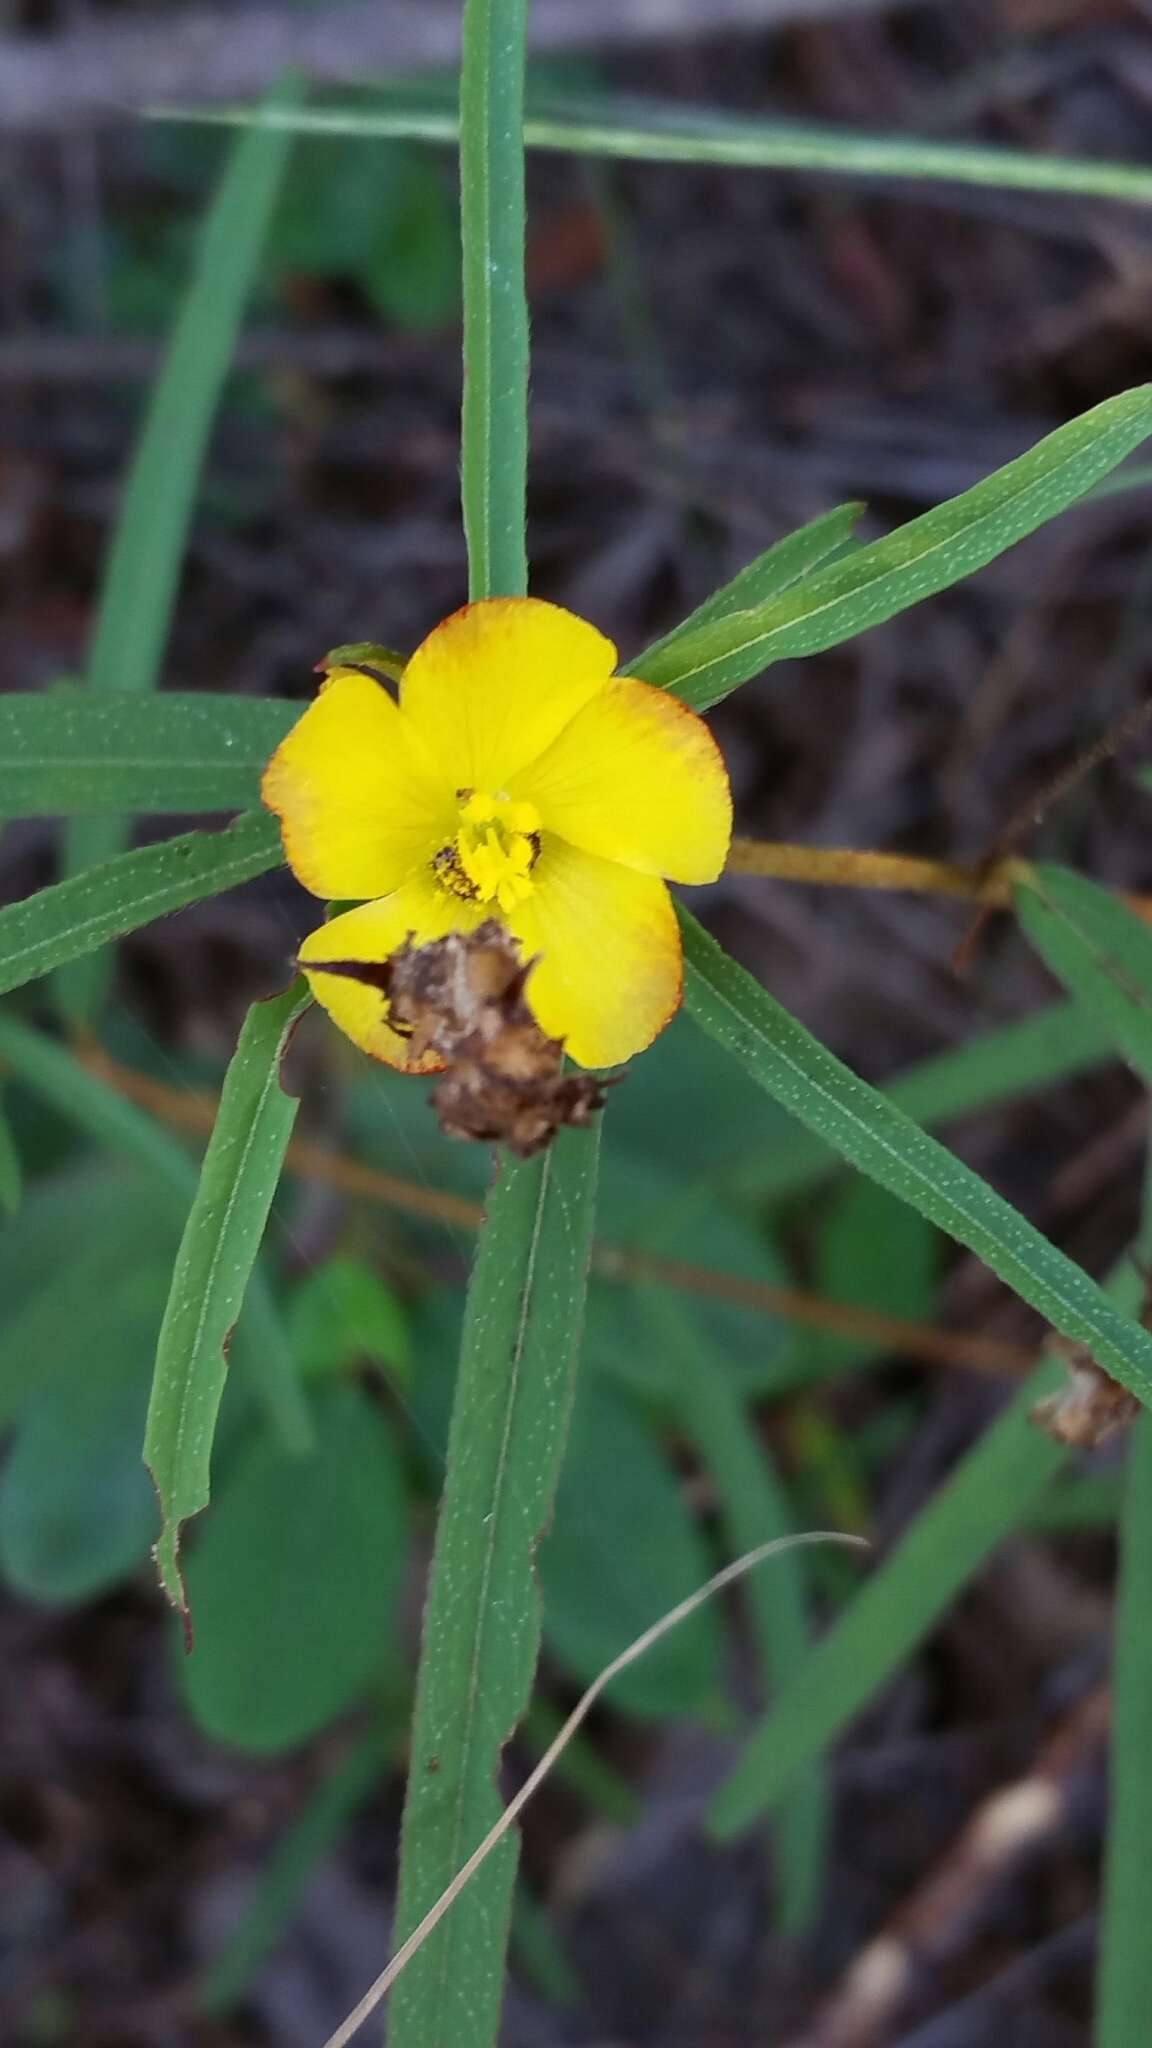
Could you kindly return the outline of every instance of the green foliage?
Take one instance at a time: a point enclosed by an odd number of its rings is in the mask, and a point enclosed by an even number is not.
[[[901,1073],[885,1090],[892,1102],[916,1122],[931,1127],[977,1111],[986,1110],[1079,1073],[1102,1062],[1111,1043],[1106,1028],[1093,1012],[1073,1002],[1060,1002],[984,1032],[950,1050],[927,1058]],[[751,1155],[735,1176],[740,1191],[772,1202],[803,1193],[824,1179],[837,1163],[836,1154],[810,1131],[791,1128],[787,1142]]]
[[[650,1316],[652,1343],[670,1354],[678,1382],[678,1408],[687,1436],[696,1445],[713,1482],[728,1549],[737,1556],[794,1527],[792,1508],[752,1414],[735,1385],[723,1347],[703,1347],[667,1298],[650,1287],[644,1297]],[[780,1806],[775,1846],[781,1930],[795,1934],[809,1924],[820,1903],[829,1806],[823,1774],[815,1768],[801,1775]],[[772,1694],[788,1681],[805,1660],[809,1639],[801,1552],[782,1552],[774,1570],[752,1573],[745,1591],[756,1637],[764,1691]]]
[[[546,1638],[553,1654],[580,1684],[587,1684],[644,1629],[695,1590],[709,1574],[709,1559],[675,1473],[655,1434],[619,1390],[587,1375],[580,1386],[552,1526],[541,1547],[539,1561]],[[719,1643],[714,1613],[705,1608],[614,1682],[609,1699],[634,1713],[662,1717],[702,1710],[715,1694]]]
[[[91,1159],[64,1172],[33,1180],[19,1213],[0,1230],[0,1424],[8,1425],[21,1416],[30,1397],[43,1385],[66,1389],[70,1376],[98,1382],[106,1345],[124,1357],[142,1342],[145,1364],[149,1364],[159,1311],[148,1324],[148,1308],[160,1288],[160,1307],[180,1228],[179,1200],[140,1174]],[[133,1452],[138,1460],[140,1435],[137,1430]]]
[[[378,314],[402,327],[417,328],[444,323],[459,309],[459,242],[455,211],[438,167],[423,153],[401,143],[382,141],[366,149],[356,144],[304,139],[297,148],[268,239],[266,261],[270,269],[356,283]]]
[[[23,1185],[23,1171],[18,1144],[7,1111],[2,1092],[0,1090],[0,1212],[12,1216],[19,1208]]]
[[[464,369],[461,427],[461,494],[471,599],[524,594],[527,588],[526,499],[529,336],[524,274],[525,216],[523,144],[524,53],[527,0],[465,0],[459,110]]]
[[[756,120],[725,110],[633,100],[563,98],[554,91],[528,106],[523,139],[529,148],[649,162],[724,164],[748,168],[802,170],[910,181],[910,190],[923,181],[1002,189],[1071,193],[1152,204],[1152,173],[1144,165],[1049,155],[1039,151],[944,143],[906,136],[879,136],[856,130]],[[262,121],[298,133],[372,139],[394,137],[453,144],[461,133],[455,112],[427,88],[409,86],[379,93],[374,109],[324,107],[254,116],[252,108],[164,110],[161,118],[229,126]]]
[[[1020,924],[1047,964],[1117,1045],[1144,1080],[1152,1080],[1152,929],[1110,891],[1055,865],[1030,867],[1015,890]]]
[[[781,1695],[715,1799],[710,1816],[715,1833],[725,1837],[745,1827],[787,1788],[795,1772],[816,1759],[900,1666],[998,1544],[1020,1524],[1065,1457],[1064,1448],[1033,1426],[1029,1413],[1036,1400],[1061,1382],[1064,1366],[1055,1362],[1037,1370],[1005,1413],[920,1512],[890,1556],[880,1564],[838,1624],[817,1645]]]
[[[646,680],[667,687],[698,711],[708,708],[775,661],[824,651],[881,623],[979,569],[1073,504],[1152,432],[1152,388],[1145,385],[1110,399],[1044,438],[1035,447],[961,495],[807,577],[780,598],[717,618],[675,642],[663,657],[640,659]]]
[[[218,893],[278,865],[282,858],[275,822],[265,814],[254,814],[217,833],[198,832],[115,857],[0,911],[0,994],[29,981],[66,962],[84,957],[158,917]]]
[[[538,1653],[540,1604],[532,1564],[557,1485],[574,1383],[594,1208],[598,1132],[565,1132],[548,1152],[525,1164],[502,1163],[492,1192],[470,1284],[443,1494],[426,1608],[403,1836],[397,1934],[400,1941],[418,1923],[500,1812],[494,1773],[506,1738],[527,1705]],[[397,1987],[390,2019],[395,2048],[458,2038],[486,2039],[497,2027],[517,1844],[508,1836],[421,1951]]]
[[[971,1249],[1065,1335],[1085,1344],[1100,1363],[1147,1405],[1152,1405],[1152,1339],[1139,1323],[1117,1311],[1089,1276],[1064,1256],[993,1189],[833,1056],[719,947],[687,913],[681,912],[687,970],[686,1001],[696,1019],[741,1059],[764,1087],[857,1167]]]
[[[208,437],[267,230],[289,147],[287,134],[253,128],[237,139],[202,232],[195,268],[182,302],[164,368],[155,386],[129,476],[107,561],[87,668],[87,683],[92,692],[141,694],[155,687],[174,602]],[[75,822],[67,837],[66,866],[69,876],[114,858],[124,843],[124,826],[110,819]],[[66,969],[59,988],[66,1013],[73,1019],[90,1017],[106,984],[107,962],[101,957]],[[281,111],[300,97],[297,83],[288,80],[271,94],[266,104]]]
[[[241,1036],[203,1163],[61,1044],[4,1013],[0,1045],[28,1186],[0,1121],[0,1393],[9,1451],[0,1479],[0,1566],[12,1587],[45,1604],[81,1601],[136,1571],[157,1531],[156,1503],[137,1458],[152,1337],[160,1329],[146,1440],[164,1511],[158,1553],[167,1591],[181,1603],[181,1525],[217,1495],[186,1560],[196,1647],[178,1666],[190,1712],[210,1736],[261,1755],[298,1747],[359,1706],[374,1724],[308,1802],[273,1856],[240,1929],[200,1988],[205,2009],[227,2011],[284,1926],[309,1870],[373,1783],[408,1688],[396,1623],[418,1480],[441,1445],[447,1456],[417,1688],[396,1928],[403,1939],[498,1814],[500,1756],[530,1702],[541,1634],[564,1677],[583,1681],[707,1575],[712,1551],[750,1548],[835,1497],[866,1518],[871,1475],[915,1415],[914,1394],[850,1434],[831,1399],[779,1406],[788,1391],[868,1364],[869,1344],[810,1335],[727,1288],[795,1284],[918,1320],[932,1313],[939,1228],[956,1237],[1147,1401],[1152,1355],[1130,1270],[1117,1305],[923,1128],[1085,1069],[1114,1044],[1149,1077],[1152,936],[1115,897],[1057,868],[1021,879],[1020,921],[1075,998],[918,1064],[880,1094],[853,1075],[684,917],[690,1011],[613,1091],[584,1382],[576,1385],[601,1136],[571,1131],[542,1159],[499,1163],[472,1272],[456,1383],[456,1292],[445,1259],[465,1253],[468,1211],[437,1196],[479,1196],[488,1164],[482,1149],[446,1146],[418,1084],[355,1063],[343,1099],[341,1140],[424,1201],[421,1223],[360,1219],[286,1280],[258,1253],[296,1116],[279,1063],[306,996],[300,986],[253,1010]],[[299,707],[210,696],[153,696],[211,417],[258,270],[350,280],[385,317],[412,326],[450,318],[456,302],[454,212],[434,165],[398,142],[305,142],[281,187],[288,134],[306,126],[290,85],[232,153],[140,444],[105,581],[86,690],[0,698],[0,816],[72,816],[64,881],[0,915],[0,988],[95,955],[115,937],[279,860],[276,827],[263,816],[123,854],[128,816],[258,809],[260,771]],[[819,1899],[826,1819],[823,1754],[1014,1529],[1104,1523],[1116,1510],[1116,1480],[1096,1473],[1049,1490],[1064,1453],[1029,1424],[1029,1405],[1061,1372],[1054,1360],[1033,1377],[857,1591],[853,1571],[790,1555],[744,1590],[767,1714],[714,1806],[713,1826],[727,1834],[773,1806],[779,1926],[802,1928]],[[705,707],[772,662],[833,646],[959,580],[1094,488],[1152,428],[1152,397],[1143,389],[1109,400],[957,499],[862,547],[851,539],[859,506],[842,506],[785,537],[627,667]],[[527,371],[522,140],[523,0],[468,0],[460,115],[465,360],[462,493],[473,596],[524,591]],[[567,103],[529,121],[540,145],[625,156],[770,164],[1152,197],[1147,171],[780,128],[690,111]],[[496,2035],[517,1853],[510,1838],[454,1907],[397,1988],[392,2048],[489,2048]],[[1120,2043],[1148,1972],[1136,1938],[1148,1660],[1133,1643],[1122,1660],[1118,1766],[1134,1818],[1112,1850],[1103,2036]],[[722,1628],[708,1609],[617,1682],[612,1704],[651,1717],[723,1710]],[[455,137],[456,114],[408,89],[374,113],[348,107],[343,132]],[[1146,1484],[1139,1462],[1125,1509],[1127,1633],[1145,1596]],[[565,1767],[584,1796],[626,1815],[627,1794],[587,1745]],[[531,1902],[521,1904],[521,1940],[559,1996],[565,1968]],[[55,1152],[25,1142],[19,1113],[33,1096],[52,1107]],[[69,1014],[89,1015],[104,968],[67,980]],[[830,1630],[812,1645],[814,1590],[841,1604]],[[240,1311],[238,1353],[262,1403],[224,1369]],[[841,1159],[863,1173],[809,1200]],[[537,1699],[527,1740],[538,1743],[552,1709]]]
[[[337,1255],[312,1267],[296,1286],[290,1303],[289,1330],[296,1370],[305,1381],[348,1372],[367,1361],[375,1364],[400,1387],[407,1385],[412,1372],[411,1337],[407,1314],[397,1295],[366,1260],[350,1255]]]
[[[207,1504],[212,1443],[224,1382],[228,1347],[263,1234],[298,1105],[282,1088],[280,1065],[290,1034],[306,1000],[298,985],[279,998],[254,1006],[244,1027],[225,1082],[218,1115],[180,1247],[159,1339],[145,1441],[145,1457],[159,1493],[164,1522],[156,1558],[169,1599],[186,1612],[178,1555],[182,1524]],[[280,1362],[276,1372],[292,1447],[299,1451],[308,1447],[311,1431],[289,1360]]]
[[[264,1437],[254,1439],[221,1478],[213,1509],[184,1566],[195,1640],[190,1654],[178,1656],[185,1697],[205,1732],[239,1748],[266,1755],[297,1747],[365,1695],[397,1655],[396,1620],[406,1556],[405,1485],[392,1433],[373,1404],[354,1386],[318,1392],[314,1400],[315,1442],[306,1457],[290,1457]]]
[[[121,1261],[121,1271],[109,1273],[106,1244],[100,1264],[88,1258],[62,1276],[38,1299],[38,1315],[25,1314],[0,1351],[27,1345],[36,1380],[23,1403],[14,1442],[0,1478],[0,1567],[11,1586],[28,1598],[50,1605],[69,1605],[101,1594],[144,1563],[159,1529],[155,1494],[138,1456],[148,1400],[155,1329],[163,1306],[167,1277],[162,1262]],[[68,1308],[58,1299],[63,1285]]]
[[[64,689],[48,693],[0,695],[0,813],[9,817],[198,812],[256,809],[262,768],[297,716],[301,707],[284,701],[170,693],[128,702]]]
[[[197,1170],[182,1145],[145,1112],[88,1069],[62,1045],[8,1015],[0,1014],[0,1054],[21,1078],[60,1113],[118,1156],[140,1162],[162,1189],[175,1190],[187,1201],[197,1190]],[[249,1283],[234,1346],[241,1372],[251,1381],[279,1438],[289,1444],[300,1439],[301,1411],[282,1325],[264,1273],[257,1267]]]
[[[854,528],[865,507],[853,501],[815,519],[780,540],[745,567],[730,582],[713,593],[691,615],[624,667],[624,672],[648,679],[648,670],[676,660],[678,646],[698,630],[732,614],[764,604],[784,594],[820,564],[843,555],[850,544]]]
[[[674,1406],[678,1391],[677,1370],[666,1346],[653,1343],[643,1263],[629,1270],[628,1259],[652,1255],[680,1262],[692,1273],[785,1286],[791,1277],[788,1266],[763,1224],[725,1202],[715,1174],[679,1190],[668,1168],[646,1164],[611,1147],[605,1161],[602,1227],[610,1244],[624,1262],[623,1277],[594,1276],[590,1292],[589,1355],[646,1401]],[[704,1349],[722,1357],[744,1394],[776,1392],[804,1375],[795,1328],[762,1309],[719,1297],[706,1289],[687,1288],[681,1296],[679,1312],[685,1328]]]
[[[855,1176],[835,1191],[815,1234],[812,1279],[815,1290],[823,1299],[878,1309],[914,1321],[931,1321],[937,1281],[939,1239],[924,1217],[879,1184]],[[810,1360],[826,1370],[864,1362],[877,1348],[874,1342],[811,1331],[806,1346]]]

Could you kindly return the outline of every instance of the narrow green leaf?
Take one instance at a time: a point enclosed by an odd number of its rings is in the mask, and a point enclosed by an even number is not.
[[[174,1605],[186,1612],[178,1555],[182,1525],[208,1503],[212,1440],[224,1383],[228,1347],[268,1217],[298,1105],[281,1085],[280,1063],[291,1033],[309,998],[300,982],[283,995],[251,1008],[224,1083],[220,1107],[181,1244],[159,1340],[145,1442],[145,1458],[160,1497],[164,1528],[155,1554],[163,1585]],[[295,1449],[307,1448],[309,1421],[297,1388]]]
[[[1016,886],[1015,903],[1021,926],[1050,969],[1104,1029],[1144,1080],[1152,1082],[1152,928],[1110,890],[1056,865],[1040,865],[1030,868]]]
[[[678,1386],[680,1418],[711,1474],[729,1552],[737,1556],[772,1538],[790,1533],[794,1525],[788,1499],[757,1431],[754,1417],[722,1356],[708,1356],[667,1296],[652,1287],[643,1289],[655,1341],[671,1356]],[[823,1773],[814,1768],[800,1776],[781,1805],[774,1844],[779,1898],[778,1920],[781,1931],[796,1934],[809,1925],[820,1903],[830,1808]],[[766,1692],[776,1694],[793,1676],[808,1654],[809,1634],[800,1551],[781,1552],[772,1571],[751,1573],[744,1594],[750,1608]]]
[[[385,1419],[359,1388],[350,1385],[325,1389],[315,1401],[316,1446],[306,1458],[290,1458],[263,1435],[254,1438],[226,1474],[185,1566],[187,1597],[197,1630],[191,1654],[179,1660],[184,1696],[197,1722],[209,1735],[254,1753],[271,1755],[301,1745],[364,1695],[398,1653],[396,1620],[406,1563],[406,1486],[395,1441]]]
[[[714,593],[674,629],[624,666],[623,673],[647,679],[648,668],[673,657],[677,645],[695,630],[733,613],[766,603],[787,591],[828,557],[842,553],[865,506],[852,501],[822,515],[784,537],[742,569],[735,578]]]
[[[22,1164],[19,1151],[4,1102],[0,1091],[0,1210],[9,1216],[14,1215],[20,1205],[23,1181]]]
[[[234,2008],[286,1932],[309,1879],[373,1791],[386,1762],[386,1746],[382,1733],[374,1727],[314,1786],[261,1873],[238,1922],[199,1982],[196,2001],[199,2011],[213,2016],[227,2014]]]
[[[858,130],[753,120],[725,110],[633,100],[577,101],[549,96],[547,104],[530,106],[523,135],[528,147],[585,155],[669,163],[717,163],[741,167],[826,172],[846,176],[910,180],[912,188],[925,181],[1001,189],[1072,193],[1152,204],[1152,170],[1121,161],[1089,160],[988,146],[943,143],[913,137],[876,135]],[[455,113],[423,90],[399,95],[375,109],[323,107],[276,115],[247,107],[211,108],[162,106],[149,109],[152,119],[234,126],[258,123],[300,133],[402,138],[450,145],[459,133]]]
[[[774,1096],[848,1160],[972,1250],[1061,1333],[1085,1344],[1102,1366],[1146,1404],[1152,1405],[1152,1338],[1138,1323],[1119,1313],[1091,1278],[1057,1249],[992,1188],[879,1093],[854,1075],[722,950],[687,912],[680,911],[687,967],[686,1002],[696,1020],[731,1051]]]
[[[261,770],[303,707],[285,700],[170,693],[130,700],[65,691],[48,693],[0,695],[0,814],[8,817],[229,811],[258,807]]]
[[[679,639],[664,657],[646,661],[645,680],[668,688],[697,710],[705,710],[777,660],[818,653],[877,625],[978,570],[1073,503],[1152,432],[1152,386],[1142,386],[1109,400],[1044,438],[1038,445],[971,489],[809,577],[770,603],[720,618]]]
[[[207,441],[274,208],[290,143],[287,132],[255,128],[238,136],[201,234],[196,264],[181,306],[164,368],[155,386],[132,465],[107,562],[87,669],[87,685],[94,693],[144,693],[155,685],[171,618]],[[124,844],[125,827],[117,821],[74,823],[67,836],[66,872],[71,876],[111,858]],[[66,971],[60,980],[60,998],[72,1019],[90,1015],[106,982],[105,963],[86,963]],[[300,84],[290,79],[277,84],[264,106],[282,112],[300,99]]]
[[[528,313],[524,279],[525,206],[522,141],[526,0],[466,0],[463,19],[459,120],[463,306],[464,378],[461,429],[462,502],[471,598],[520,595],[527,589],[525,518],[529,352]]]
[[[1035,1400],[1060,1384],[1067,1368],[1053,1360],[1031,1376],[1007,1411],[959,1465],[792,1678],[716,1796],[708,1816],[711,1829],[722,1838],[739,1831],[779,1798],[798,1771],[818,1757],[893,1675],[999,1543],[1021,1523],[1068,1453],[1028,1419]]]
[[[0,994],[21,985],[70,960],[77,959],[159,917],[226,890],[279,864],[283,859],[277,823],[265,814],[252,814],[218,833],[197,832],[113,857],[99,866],[45,889],[25,901],[0,909]]]
[[[395,1941],[402,1941],[427,1911],[501,1810],[495,1777],[501,1751],[529,1698],[539,1645],[540,1601],[533,1570],[534,1550],[551,1512],[572,1400],[593,1219],[598,1134],[564,1132],[549,1152],[525,1164],[500,1163],[471,1279],[444,1489],[426,1609],[403,1836]],[[393,1993],[389,2037],[392,2048],[488,2048],[498,2026],[517,1848],[510,1835],[413,1960]]]
[[[1152,1630],[1148,1627],[1152,1600],[1152,1417],[1140,1416],[1133,1434],[1124,1494],[1119,1592],[1115,1628],[1115,1667],[1110,1799],[1094,2040],[1099,2048],[1131,2048],[1144,2037],[1152,2002],[1152,1946],[1148,1939],[1148,1853],[1152,1830],[1152,1754],[1148,1740],[1152,1714]]]
[[[917,1062],[885,1085],[884,1094],[916,1122],[932,1127],[993,1107],[1099,1065],[1106,1057],[1111,1043],[1104,1022],[1077,1002],[1060,1001],[1007,1024],[980,1033],[966,1043]],[[795,1130],[786,1145],[758,1149],[758,1155],[736,1169],[735,1184],[741,1193],[754,1199],[777,1201],[803,1193],[821,1181],[837,1164],[837,1156],[810,1131]]]

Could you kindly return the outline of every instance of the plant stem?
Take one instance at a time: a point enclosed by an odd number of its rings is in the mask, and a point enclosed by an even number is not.
[[[529,336],[524,274],[525,210],[523,124],[527,0],[465,0],[460,89],[460,165],[463,296],[462,505],[472,599],[522,595],[527,590],[526,499]]]

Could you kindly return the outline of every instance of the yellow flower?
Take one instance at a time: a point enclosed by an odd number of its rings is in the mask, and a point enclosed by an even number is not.
[[[586,1067],[618,1063],[649,1044],[677,1010],[683,981],[679,930],[663,877],[696,884],[715,879],[724,865],[731,831],[731,798],[723,761],[706,725],[675,698],[640,681],[613,677],[617,650],[594,627],[555,605],[527,598],[484,600],[456,612],[431,633],[404,668],[398,706],[383,687],[355,669],[336,669],[271,760],[263,780],[264,802],[280,817],[286,858],[301,883],[320,897],[366,899],[310,934],[299,953],[316,997],[343,1031],[367,1052],[399,1068],[409,1066],[406,1040],[390,1028],[380,992],[353,979],[323,972],[324,961],[382,963],[410,936],[419,944],[498,916],[530,956],[540,955],[525,993],[540,1026]]]

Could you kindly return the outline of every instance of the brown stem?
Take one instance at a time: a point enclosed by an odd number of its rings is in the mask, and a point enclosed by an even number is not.
[[[849,886],[911,891],[965,898],[977,897],[999,904],[1009,902],[1013,874],[1010,862],[989,874],[976,868],[922,857],[849,848],[810,847],[791,843],[735,838],[731,847],[726,871],[829,886]]]

